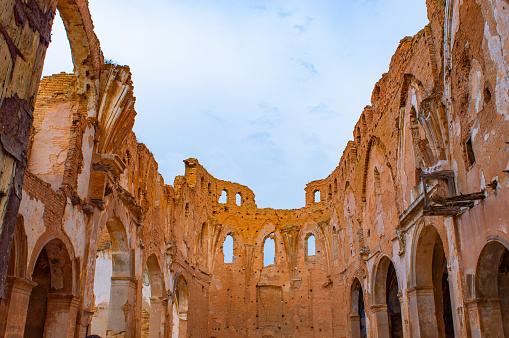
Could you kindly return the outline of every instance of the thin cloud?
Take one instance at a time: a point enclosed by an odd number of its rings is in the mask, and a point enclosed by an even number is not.
[[[278,12],[278,16],[282,17],[280,18],[285,18],[293,16],[293,11],[286,11],[282,9],[281,8]]]
[[[309,62],[302,62],[301,65],[303,66],[308,70],[313,73],[318,73],[318,72],[315,67],[314,64],[313,64]]]
[[[310,26],[312,21],[313,21],[313,18],[309,17],[306,17],[304,23],[299,25],[294,25],[294,29],[295,27],[300,33],[304,33],[308,30]]]
[[[334,117],[340,114],[330,109],[330,106],[324,103],[322,103],[316,106],[311,106],[307,108],[308,113],[312,115],[323,117],[328,117],[326,118]]]

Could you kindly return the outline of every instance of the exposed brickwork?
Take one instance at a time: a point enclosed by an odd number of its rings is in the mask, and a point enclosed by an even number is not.
[[[18,267],[9,279],[6,299],[0,302],[0,334],[23,335],[25,318],[38,319],[35,301],[42,299],[47,312],[39,326],[26,326],[49,336],[84,337],[87,332],[110,337],[165,336],[188,337],[333,337],[392,336],[398,337],[499,336],[509,335],[509,293],[503,282],[509,269],[509,192],[509,112],[508,27],[503,24],[509,15],[509,8],[501,2],[466,0],[456,5],[451,1],[427,0],[429,24],[413,37],[402,38],[387,71],[375,85],[370,104],[362,112],[337,167],[328,177],[306,184],[306,207],[294,210],[258,209],[254,192],[244,185],[215,178],[193,157],[184,161],[184,175],[176,177],[172,185],[165,184],[152,153],[131,131],[136,114],[130,70],[126,66],[102,65],[86,1],[58,2],[64,18],[78,24],[68,33],[71,40],[84,43],[71,45],[77,67],[76,74],[58,74],[40,81],[26,172],[11,265]],[[274,241],[274,264],[264,265],[265,244]],[[226,237],[233,237],[233,259],[225,263]],[[0,11],[0,21],[11,35],[16,27],[5,22],[9,14]],[[0,85],[21,93],[22,83],[11,82]],[[31,280],[46,288],[47,299],[31,297],[42,291]],[[308,241],[316,241],[314,254],[308,250]],[[0,52],[8,56],[9,48],[0,43]],[[223,190],[227,193],[226,203],[218,203]],[[13,168],[11,162],[0,161],[4,168]],[[55,8],[53,2],[42,9]]]

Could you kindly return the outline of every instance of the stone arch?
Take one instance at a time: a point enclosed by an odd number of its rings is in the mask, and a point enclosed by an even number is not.
[[[6,160],[5,166],[11,168],[13,174],[9,174],[9,185],[21,184],[25,171],[25,167],[17,167],[15,160],[19,162],[25,162],[29,139],[29,133],[33,120],[32,113],[41,76],[47,47],[51,39],[51,30],[56,9],[58,8],[64,21],[73,56],[73,61],[78,80],[80,84],[80,94],[89,93],[86,111],[92,111],[96,104],[98,82],[101,64],[103,59],[98,39],[95,35],[87,1],[81,0],[74,1],[68,0],[52,1],[42,0],[29,2],[23,1],[10,1],[1,8],[6,11],[1,23],[3,27],[7,27],[6,35],[0,39],[0,47],[6,58],[0,65],[0,73],[3,77],[0,81],[0,104],[10,100],[10,104],[15,103],[17,108],[10,113],[13,125],[20,126],[17,135],[11,135],[7,137],[16,137],[16,149],[3,149],[2,153]],[[10,247],[12,239],[12,231],[15,227],[16,217],[19,207],[19,198],[16,198],[11,218],[5,220],[5,229],[0,236],[2,244],[2,255],[0,255],[0,265],[4,266],[8,264],[9,252],[4,250]],[[0,293],[4,291],[5,271],[1,271],[0,276]],[[24,40],[22,46],[15,45]],[[24,114],[24,109],[29,114]]]
[[[23,216],[19,214],[18,215],[13,235],[13,240],[10,253],[9,262],[7,269],[7,281],[5,297],[0,302],[0,337],[23,336],[26,317],[30,294],[31,290],[36,284],[26,278],[27,258],[27,237],[25,232]]]
[[[491,239],[483,248],[479,256],[476,272],[475,287],[475,305],[472,310],[479,318],[482,335],[486,337],[496,337],[509,336],[509,245],[500,239]]]
[[[187,282],[180,270],[176,275],[174,281],[173,293],[174,297],[173,308],[174,319],[173,324],[172,337],[182,337],[180,338],[188,337],[188,327],[187,323],[188,319],[189,303],[189,291]]]
[[[134,305],[133,299],[135,299],[136,293],[136,285],[133,279],[134,275],[134,264],[128,234],[122,221],[116,217],[111,217],[107,220],[98,244],[94,282],[94,290],[95,304],[98,312],[93,318],[91,324],[91,333],[103,336],[123,334],[129,335],[129,330],[132,330]]]
[[[147,259],[145,265],[149,281],[150,293],[150,297],[149,302],[150,306],[149,310],[148,335],[142,329],[142,335],[152,338],[156,338],[164,336],[165,318],[165,314],[166,314],[164,301],[165,295],[165,287],[163,275],[160,267],[159,260],[156,254],[151,254]]]
[[[403,337],[402,314],[399,297],[400,294],[398,277],[393,263],[389,257],[384,254],[379,260],[374,271],[373,284],[373,304],[371,308],[374,315],[375,327],[378,337]]]
[[[447,257],[444,248],[444,244],[440,235],[435,227],[421,222],[417,227],[412,248],[411,261],[411,287],[409,290],[409,296],[411,315],[412,318],[417,318],[412,322],[413,330],[422,336],[431,336],[454,337],[454,329],[451,299],[448,277]],[[430,313],[436,314],[430,317]]]
[[[74,297],[72,293],[73,289],[73,267],[71,257],[64,242],[57,238],[53,238],[45,243],[41,250],[37,253],[36,260],[32,273],[32,280],[38,284],[32,290],[29,301],[24,333],[26,337],[65,337],[74,335],[74,328],[76,320],[76,313],[72,311]]]
[[[362,202],[366,202],[366,191],[367,181],[369,170],[369,165],[371,157],[371,152],[374,146],[379,147],[384,157],[385,163],[389,170],[391,180],[393,185],[394,193],[398,192],[393,169],[391,163],[387,154],[386,148],[382,141],[376,136],[371,136],[370,140],[369,140],[367,148],[363,166],[364,166],[363,175],[361,195]],[[397,206],[396,195],[394,199]],[[398,206],[396,210],[399,210]]]
[[[8,271],[8,276],[13,276],[23,278],[25,278],[26,274],[27,258],[27,237],[25,231],[24,223],[24,219],[22,215],[18,214],[11,247],[11,252],[9,260]]]
[[[350,334],[352,338],[366,338],[367,336],[366,314],[365,307],[364,294],[362,286],[358,278],[355,278],[351,286],[351,301],[350,305],[351,309],[350,316]]]

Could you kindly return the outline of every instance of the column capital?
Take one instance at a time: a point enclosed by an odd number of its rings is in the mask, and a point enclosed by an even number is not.
[[[16,292],[25,294],[29,295],[34,287],[38,285],[37,283],[31,280],[24,278],[12,276],[8,276],[7,279],[7,287],[12,289],[12,292]]]

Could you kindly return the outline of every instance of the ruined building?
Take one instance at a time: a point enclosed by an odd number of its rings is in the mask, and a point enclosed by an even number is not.
[[[375,84],[370,105],[363,110],[337,168],[327,177],[306,185],[306,206],[297,210],[258,209],[250,188],[214,177],[195,159],[185,159],[185,173],[166,185],[151,152],[131,132],[136,113],[129,67],[105,64],[93,26],[86,0],[1,0],[0,11],[0,337],[84,337],[90,334],[110,337],[509,337],[509,4],[507,0],[427,0],[429,24],[415,36],[403,38],[393,57],[388,72]],[[73,56],[75,72],[40,78],[55,11],[63,17]],[[225,240],[233,244],[233,253],[222,249]],[[269,241],[275,245],[275,253],[264,250]],[[226,203],[218,203],[223,192],[227,197]]]

